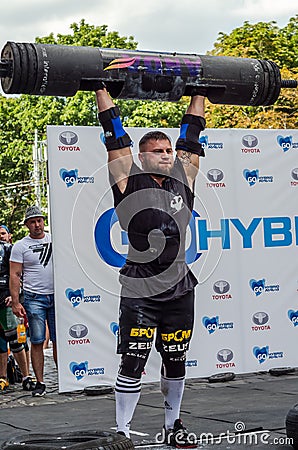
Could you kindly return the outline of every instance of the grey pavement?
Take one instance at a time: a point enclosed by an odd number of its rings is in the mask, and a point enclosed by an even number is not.
[[[293,448],[286,437],[285,419],[289,411],[298,401],[298,369],[292,373],[279,376],[273,376],[267,372],[237,375],[234,380],[227,382],[208,383],[208,379],[187,379],[182,406],[181,417],[185,425],[199,440],[198,448],[209,449],[230,449],[234,450],[254,447],[260,449],[274,448],[287,450]],[[74,393],[58,394],[57,372],[54,368],[50,349],[45,351],[45,381],[47,385],[47,396],[39,398],[33,398],[30,393],[24,392],[19,384],[10,387],[6,393],[0,395],[0,446],[6,440],[16,435],[34,433],[61,433],[72,431],[115,431],[115,407],[114,394],[91,396],[87,396],[83,391]],[[163,404],[158,383],[143,384],[142,394],[132,424],[131,438],[136,448],[144,450],[166,448],[165,444],[160,444],[158,434],[163,426]]]

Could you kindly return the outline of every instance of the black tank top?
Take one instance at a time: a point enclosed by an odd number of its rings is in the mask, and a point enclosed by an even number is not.
[[[12,245],[3,241],[0,241],[0,290],[5,289],[6,290],[9,286],[9,262],[11,251]]]
[[[114,204],[121,227],[128,233],[129,245],[127,260],[120,272],[120,282],[122,286],[121,295],[125,297],[150,298],[161,301],[172,299],[183,295],[197,284],[197,280],[185,263],[185,246],[186,230],[191,217],[194,199],[193,193],[189,187],[181,161],[176,157],[171,176],[164,179],[161,187],[148,173],[143,172],[137,165],[133,163],[124,194],[120,190],[110,174],[110,180],[114,197]]]
[[[11,252],[12,245],[3,241],[0,241],[0,309],[6,308],[5,299],[10,295],[9,290],[9,260]]]

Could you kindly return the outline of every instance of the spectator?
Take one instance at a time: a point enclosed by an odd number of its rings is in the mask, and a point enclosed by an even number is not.
[[[12,244],[12,235],[9,229],[6,225],[2,224],[1,226],[0,224],[0,240],[7,242],[11,244]],[[27,365],[29,372],[30,370],[30,350],[27,338],[25,343],[23,343],[26,354]],[[20,292],[21,303],[23,303],[23,295],[22,288]],[[27,317],[25,317],[25,324],[27,330],[28,326]]]
[[[5,390],[9,387],[9,382],[7,378],[7,371],[8,353],[8,349],[7,342],[5,336],[4,331],[2,327],[0,327],[0,392]]]
[[[25,215],[24,224],[29,229],[29,234],[19,241],[14,244],[11,255],[10,262],[10,288],[12,299],[12,308],[17,317],[24,317],[26,312],[28,318],[31,346],[31,357],[32,365],[37,381],[35,388],[32,392],[32,396],[43,396],[46,392],[46,386],[44,382],[44,354],[43,347],[46,336],[46,322],[48,323],[51,340],[53,344],[53,356],[57,367],[55,320],[54,290],[52,252],[52,244],[50,234],[44,232],[44,216],[38,206],[32,206],[27,208]],[[20,288],[20,282],[21,276],[23,281],[24,301],[24,306],[20,302],[19,296]]]
[[[0,240],[5,242],[12,243],[12,236],[7,226],[3,224],[1,225],[0,226]]]
[[[12,245],[8,242],[11,238],[8,228],[4,225],[0,225],[0,235],[1,239],[0,244],[0,324],[2,331],[0,343],[0,391],[6,389],[9,385],[7,378],[7,365],[8,355],[7,342],[9,342],[10,348],[19,366],[23,377],[22,384],[24,390],[31,391],[35,388],[35,384],[32,378],[29,374],[29,367],[27,361],[24,345],[18,342],[17,327],[17,320],[12,311],[11,304],[11,299],[9,289],[9,259],[11,252]]]

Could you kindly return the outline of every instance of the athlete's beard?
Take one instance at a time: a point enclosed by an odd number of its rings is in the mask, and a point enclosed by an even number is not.
[[[166,167],[164,171],[163,168],[159,169],[157,170],[159,171],[153,170],[154,171],[148,170],[148,172],[153,176],[162,178],[170,176],[172,171],[173,167]]]
[[[161,178],[171,176],[171,173],[173,169],[173,165],[167,165],[169,164],[161,165],[155,165],[149,164],[145,161],[143,162],[142,163],[142,167],[143,171],[153,176]]]

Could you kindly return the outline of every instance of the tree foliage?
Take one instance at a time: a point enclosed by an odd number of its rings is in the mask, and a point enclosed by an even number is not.
[[[0,194],[0,205],[1,211],[0,222],[6,224],[13,232],[14,240],[19,238],[27,232],[21,226],[26,208],[30,204],[35,203],[36,199],[34,187],[32,146],[35,138],[35,130],[38,130],[38,139],[39,145],[46,141],[46,125],[97,125],[95,102],[93,93],[79,92],[75,96],[70,98],[21,95],[17,97],[5,97],[0,95]],[[137,45],[132,36],[126,37],[120,36],[118,32],[109,32],[107,25],[97,26],[89,25],[82,19],[79,24],[74,23],[69,26],[73,33],[65,35],[58,34],[56,38],[52,32],[49,36],[35,38],[37,43],[72,45],[135,49]],[[46,208],[47,201],[45,185],[42,185],[42,206]],[[44,173],[44,163],[40,165]]]
[[[294,18],[291,18],[289,22],[285,27],[280,29],[277,25],[275,21],[251,24],[245,20],[243,26],[235,29],[228,35],[224,33],[219,33],[218,38],[214,45],[214,49],[209,53],[215,55],[221,55],[239,57],[262,59],[268,59],[277,63],[280,68],[297,68],[298,62],[298,39],[297,35],[298,15]]]
[[[289,20],[288,24],[283,28],[279,28],[274,21],[268,23],[262,22],[251,24],[246,21],[243,26],[235,29],[229,34],[219,33],[218,38],[214,45],[214,49],[209,54],[216,56],[228,56],[270,60],[276,63],[280,68],[282,79],[298,79],[298,15]],[[224,128],[232,127],[247,128],[297,128],[298,124],[297,102],[298,98],[297,90],[289,89],[282,89],[279,97],[275,104],[267,107],[241,107],[221,105],[209,105],[207,115],[207,122],[209,127]]]
[[[0,222],[5,223],[12,229],[15,239],[21,237],[25,232],[21,225],[26,207],[36,201],[34,189],[32,147],[35,140],[35,130],[38,130],[38,140],[40,144],[46,141],[46,125],[97,125],[97,113],[93,93],[79,92],[73,97],[66,98],[58,97],[43,97],[23,95],[9,98],[0,95],[0,203],[1,209]],[[235,29],[230,34],[220,33],[210,54],[271,60],[279,65],[283,79],[298,78],[298,16],[290,19],[285,28],[279,28],[275,22],[251,24],[247,22]],[[298,124],[297,115],[297,90],[284,89],[274,106],[262,107],[239,107],[223,105],[213,105],[207,102],[206,116],[208,127],[221,128],[239,127],[244,128],[296,128]],[[132,101],[116,100],[121,109],[124,125],[142,127],[178,127],[182,116],[186,109],[189,98],[182,98],[178,103],[147,101]],[[70,33],[44,36],[35,38],[37,43],[131,49],[137,49],[137,43],[132,36],[121,36],[115,31],[109,31],[107,25],[95,26],[82,21],[70,25]],[[46,194],[42,191],[42,205],[46,207]]]

